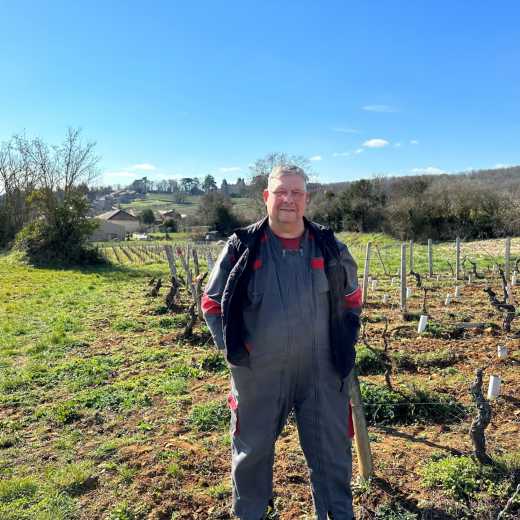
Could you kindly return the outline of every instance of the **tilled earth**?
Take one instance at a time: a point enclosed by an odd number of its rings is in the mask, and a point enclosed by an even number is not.
[[[130,520],[140,518],[155,520],[205,520],[230,519],[230,445],[227,427],[219,425],[206,431],[195,430],[187,420],[195,405],[211,402],[225,403],[230,383],[225,370],[202,370],[198,376],[188,379],[188,391],[174,396],[152,391],[149,406],[135,407],[128,412],[103,410],[85,415],[73,423],[58,428],[47,422],[39,423],[31,432],[24,432],[22,448],[12,452],[12,463],[32,464],[35,470],[64,458],[55,446],[71,438],[81,439],[64,452],[70,461],[95,460],[95,472],[78,495],[81,520]],[[403,319],[398,303],[398,287],[381,278],[377,291],[370,291],[365,309],[365,343],[381,350],[385,316],[389,323],[389,352],[416,354],[449,351],[455,355],[447,367],[420,367],[415,370],[394,369],[392,375],[393,386],[404,391],[416,387],[447,394],[469,407],[473,403],[469,389],[478,368],[484,369],[484,393],[491,373],[502,378],[501,395],[492,402],[492,420],[486,431],[488,452],[492,457],[520,450],[520,339],[516,337],[520,322],[513,320],[511,333],[502,332],[502,316],[490,305],[481,280],[471,284],[461,283],[461,299],[444,306],[446,293],[453,293],[453,280],[423,280],[428,287],[427,311],[431,327],[425,334],[417,335],[417,319],[423,303],[422,291],[414,286],[408,305],[408,320]],[[359,480],[355,451],[353,457],[353,490],[357,518],[415,518],[411,516],[381,516],[381,506],[387,503],[425,519],[461,519],[463,509],[441,490],[425,487],[419,470],[434,454],[472,454],[472,446],[468,432],[473,417],[469,414],[447,424],[378,425],[369,427],[374,466],[374,477],[368,482]],[[99,309],[99,319],[93,326],[94,337],[86,356],[121,355],[122,363],[111,377],[136,386],[150,384],[171,366],[172,358],[165,357],[165,352],[193,367],[200,367],[201,361],[214,351],[207,329],[199,324],[190,340],[181,339],[182,327],[163,330],[146,325],[159,319],[155,314],[159,301],[145,297],[141,286],[128,293],[128,319],[134,330],[114,330],[105,316],[109,310]],[[306,466],[294,422],[290,419],[277,444],[274,474],[275,504],[282,520],[313,519],[312,504]],[[479,507],[473,518],[488,518],[505,506],[504,500],[462,505],[467,508]],[[17,406],[2,409],[2,419],[21,420],[23,413]],[[362,380],[384,385],[384,375],[361,376]],[[508,359],[498,360],[497,345],[508,346]],[[185,314],[188,301],[183,301],[175,315]],[[460,330],[459,323],[483,325]],[[389,294],[389,304],[380,303],[385,292]],[[57,392],[49,400],[59,400],[62,396]],[[114,446],[100,450],[108,441]]]
[[[417,321],[404,321],[398,308],[396,287],[386,286],[391,298],[388,305],[379,304],[385,288],[371,292],[364,313],[372,323],[366,324],[366,342],[374,347],[381,348],[383,324],[378,318],[387,316],[390,329],[403,326],[397,338],[390,339],[389,350],[416,354],[448,349],[455,354],[457,360],[450,370],[425,368],[412,372],[394,370],[392,380],[395,386],[402,389],[417,386],[448,394],[467,405],[472,403],[469,388],[479,367],[484,369],[484,393],[490,374],[500,375],[502,382],[501,395],[492,402],[493,417],[486,433],[489,453],[493,455],[518,450],[520,435],[520,341],[514,333],[518,329],[514,320],[511,334],[489,326],[489,321],[501,326],[501,316],[489,304],[481,284],[461,285],[461,299],[444,306],[445,292],[453,292],[453,284],[445,281],[431,284],[443,286],[429,291],[427,304],[430,321],[444,326],[441,335],[448,335],[458,322],[486,323],[484,327],[468,328],[458,339],[417,335]],[[195,434],[179,419],[167,427],[162,435],[156,435],[148,445],[122,450],[119,455],[139,470],[129,491],[131,495],[138,495],[152,510],[149,519],[229,519],[229,446],[222,443],[222,434],[217,432]],[[374,477],[369,484],[357,481],[357,460],[354,453],[354,490],[356,511],[359,518],[375,518],[378,507],[385,503],[394,503],[422,518],[457,518],[456,505],[439,490],[424,488],[418,469],[433,453],[471,454],[472,446],[468,432],[472,417],[468,416],[452,424],[422,424],[387,426],[373,426],[369,428],[374,465]],[[307,471],[294,423],[290,421],[277,443],[274,484],[277,507],[282,520],[313,518]],[[190,395],[192,404],[215,398],[224,400],[228,390],[228,376],[217,374],[193,385]],[[174,478],[166,474],[165,464],[157,461],[157,451],[179,449],[185,456],[180,463],[182,474]],[[83,498],[85,505],[84,519],[102,518],[98,513],[110,505],[101,503],[99,489],[93,502],[87,494]],[[417,288],[407,307],[411,313],[420,313],[423,299]],[[506,360],[498,360],[497,345],[506,345],[510,353]],[[361,377],[361,379],[384,384],[383,375]],[[227,484],[220,495],[208,491],[223,482]],[[159,401],[153,408],[153,414],[160,413],[162,407]],[[207,383],[213,388],[208,396]]]

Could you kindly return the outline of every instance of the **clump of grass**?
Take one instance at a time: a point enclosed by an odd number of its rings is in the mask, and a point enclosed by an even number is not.
[[[27,477],[12,477],[14,478],[0,480],[0,503],[6,503],[21,499],[29,499],[35,496],[38,490],[38,485],[34,479]]]
[[[64,492],[70,495],[77,495],[93,488],[96,484],[97,480],[94,475],[93,464],[89,461],[84,461],[77,463],[71,463],[63,466],[50,469],[47,473],[48,478],[58,491]]]
[[[398,504],[391,503],[387,503],[380,506],[376,509],[374,518],[377,520],[418,520],[418,515],[404,509]]]
[[[5,393],[10,393],[27,388],[30,382],[25,371],[21,370],[9,369],[4,369],[0,381],[0,392]]]
[[[445,424],[461,420],[466,414],[465,407],[450,397],[440,394],[420,389],[414,389],[405,393],[398,393],[390,390],[386,387],[364,382],[360,385],[367,421],[371,424],[387,424],[436,423]]]
[[[382,315],[377,314],[374,314],[372,315],[367,316],[363,319],[368,323],[377,323],[384,322],[384,321],[386,317]]]
[[[225,428],[229,422],[230,418],[230,412],[227,405],[218,401],[217,401],[194,405],[188,418],[188,424],[195,430],[199,432],[204,432],[221,430]]]
[[[218,352],[211,352],[202,357],[199,363],[200,369],[210,372],[224,372],[228,370],[226,362],[223,356]]]
[[[99,385],[106,382],[115,369],[120,366],[123,361],[119,358],[104,356],[99,356],[85,359],[80,358],[64,363],[62,363],[55,367],[54,372],[58,378],[67,381],[68,386],[73,390],[77,390],[89,386]]]
[[[6,449],[14,446],[17,442],[17,437],[14,436],[14,434],[9,434],[1,431],[0,436],[0,449]]]
[[[513,452],[500,455],[494,458],[495,464],[503,471],[507,473],[513,474],[517,473],[520,474],[520,450],[518,450]]]
[[[429,322],[426,327],[425,331],[423,333],[424,336],[428,337],[444,339],[451,339],[452,330],[440,323],[434,322]]]
[[[114,455],[117,451],[119,447],[119,442],[111,440],[99,445],[94,452],[94,457],[103,460],[109,458]]]
[[[458,355],[447,349],[441,349],[443,350],[414,354],[400,351],[392,353],[394,364],[399,369],[411,371],[417,371],[418,368],[445,368],[451,366],[459,361]]]
[[[195,367],[190,366],[186,364],[179,363],[174,365],[166,371],[167,375],[173,376],[177,376],[189,379],[202,378],[202,373],[200,369]]]
[[[77,420],[81,419],[82,416],[80,404],[74,400],[69,400],[58,404],[52,407],[48,410],[46,414],[48,419],[52,422],[58,425],[62,425],[69,424]]]
[[[140,421],[137,425],[137,429],[142,432],[145,433],[152,431],[153,431],[154,428],[153,424],[149,423],[145,421]]]
[[[229,482],[222,482],[222,483],[209,487],[207,490],[208,495],[216,499],[221,500],[231,495],[231,490]]]
[[[125,464],[118,467],[117,471],[119,475],[121,483],[127,485],[131,484],[138,471],[137,469],[129,466]]]
[[[481,465],[473,457],[465,456],[448,456],[444,454],[435,454],[419,469],[423,479],[422,484],[426,487],[440,489],[452,498],[468,503],[469,500],[480,501],[491,500],[495,502],[500,501],[504,504],[512,494],[517,486],[520,469],[520,450],[511,453],[495,457],[491,465]]]
[[[173,462],[169,464],[168,465],[166,469],[166,473],[171,477],[177,478],[181,476],[182,476],[182,470],[181,466],[177,463]]]
[[[385,366],[383,360],[383,352],[377,349],[372,350],[362,345],[356,348],[356,364],[359,374],[363,375],[378,374],[385,372]]]
[[[417,366],[414,358],[409,352],[395,351],[397,352],[392,352],[391,356],[393,361],[394,366],[398,369],[411,371],[415,372],[417,370]]]
[[[151,400],[148,394],[137,388],[130,390],[113,385],[108,385],[103,387],[95,388],[87,390],[77,395],[77,401],[87,408],[100,410],[107,409],[115,411],[120,410],[130,410],[140,406],[150,406]]]
[[[79,514],[79,507],[75,500],[69,495],[63,492],[49,492],[48,494],[44,495],[40,501],[32,508],[31,519],[44,520],[75,520]]]
[[[173,356],[170,350],[163,348],[151,348],[139,355],[139,360],[145,362],[159,362],[164,361]]]
[[[173,329],[180,328],[185,326],[187,322],[187,317],[184,315],[177,315],[173,316],[167,316],[160,318],[158,322],[158,327],[166,329]]]
[[[116,506],[110,513],[107,520],[137,520],[137,517],[130,505],[126,502],[122,502]]]
[[[127,331],[136,332],[143,332],[145,329],[142,323],[139,323],[138,321],[130,319],[120,319],[115,322],[112,326],[113,330],[121,332],[129,332]]]
[[[151,312],[156,315],[161,315],[168,314],[169,312],[169,310],[167,306],[165,305],[159,305]]]
[[[458,362],[458,356],[454,352],[447,349],[443,349],[437,351],[421,353],[415,356],[415,362],[418,367],[429,367],[444,368],[452,365]]]
[[[182,377],[175,377],[171,378],[168,378],[159,383],[158,387],[158,391],[163,394],[176,396],[183,395],[188,393],[188,387],[187,380]]]
[[[453,497],[459,499],[466,499],[473,495],[479,488],[480,484],[479,479],[481,475],[481,469],[479,465],[473,458],[466,456],[457,457],[453,456],[449,456],[438,460],[434,460],[425,464],[421,470],[424,487],[439,488],[443,490]]]

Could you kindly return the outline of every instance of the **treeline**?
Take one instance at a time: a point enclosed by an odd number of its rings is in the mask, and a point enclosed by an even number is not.
[[[94,251],[89,249],[86,244],[87,239],[96,227],[95,223],[87,218],[89,202],[85,195],[88,191],[88,184],[96,177],[98,158],[94,152],[95,143],[82,141],[79,130],[69,129],[63,142],[58,145],[50,145],[39,138],[28,138],[24,136],[14,136],[7,142],[0,144],[0,249],[12,244],[27,254],[29,260],[35,263],[59,262],[64,263],[90,263],[98,260]]]
[[[437,240],[448,240],[458,236],[465,239],[485,239],[520,234],[520,167],[507,169],[501,177],[499,170],[456,175],[379,178],[350,182],[338,190],[323,185],[314,193],[308,212],[311,218],[328,225],[337,231],[384,232],[402,240],[409,239],[424,241],[430,238]],[[496,182],[498,177],[503,182]]]

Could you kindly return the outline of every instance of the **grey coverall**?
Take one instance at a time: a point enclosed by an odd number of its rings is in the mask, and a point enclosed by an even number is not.
[[[275,442],[286,422],[289,412],[294,409],[301,445],[309,467],[317,520],[325,520],[330,512],[335,520],[349,520],[353,518],[351,489],[351,442],[348,434],[349,416],[349,398],[346,386],[332,364],[329,341],[329,322],[328,281],[325,273],[322,254],[309,231],[305,231],[297,250],[286,250],[267,225],[248,286],[248,303],[243,307],[244,342],[250,354],[250,366],[231,366],[231,392],[228,399],[231,410],[233,508],[236,515],[243,520],[260,520],[273,493],[272,482]],[[225,246],[209,278],[203,299],[203,308],[206,320],[218,347],[224,348],[219,306],[228,275],[235,261]],[[356,266],[345,245],[339,243],[342,262],[352,284],[345,297],[358,293]]]

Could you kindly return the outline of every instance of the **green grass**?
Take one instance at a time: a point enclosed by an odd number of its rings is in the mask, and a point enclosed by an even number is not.
[[[0,519],[76,520],[84,506],[94,507],[91,497],[104,502],[99,506],[108,518],[146,518],[150,511],[140,506],[144,492],[147,506],[171,492],[185,500],[198,500],[189,493],[202,495],[213,504],[229,499],[227,484],[223,484],[229,467],[204,464],[213,449],[216,461],[228,456],[231,442],[228,427],[230,413],[224,398],[228,383],[228,370],[221,354],[208,344],[192,344],[176,337],[186,321],[186,312],[169,313],[164,311],[164,289],[159,298],[146,297],[150,277],[167,276],[167,264],[108,266],[92,269],[37,269],[23,264],[16,255],[0,256],[0,454]],[[405,390],[408,399],[366,382],[362,383],[369,424],[446,423],[465,414],[459,404],[441,395],[419,390]],[[411,353],[411,363],[425,372],[448,370],[453,359],[446,347],[431,353]],[[358,363],[368,374],[381,371],[380,357],[359,346]],[[513,456],[499,462],[505,469],[518,465]],[[504,489],[487,487],[486,492],[503,496]],[[197,336],[207,333],[206,327],[197,327]],[[394,374],[397,387],[402,374]],[[210,471],[219,478],[207,479]],[[423,402],[433,402],[433,406],[423,407]],[[183,292],[184,308],[188,298]]]
[[[384,353],[378,349],[370,349],[363,345],[358,345],[356,348],[356,366],[360,375],[379,374],[384,373],[385,367],[383,360]]]
[[[398,424],[431,423],[444,424],[462,421],[466,414],[466,408],[451,397],[417,388],[400,393],[390,390],[385,386],[367,382],[361,382],[361,391],[366,417],[369,424]]]
[[[222,430],[226,428],[229,422],[230,414],[229,409],[225,403],[215,401],[211,402],[198,404],[193,407],[188,418],[188,423],[196,432],[208,432],[218,430]]]
[[[423,487],[440,489],[449,496],[461,501],[465,501],[485,495],[492,496],[496,500],[505,501],[510,497],[516,486],[515,481],[520,470],[520,452],[516,451],[504,456],[496,457],[492,465],[481,465],[471,456],[447,456],[443,454],[435,455],[420,468]],[[516,506],[520,505],[520,499],[516,501]]]

